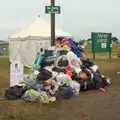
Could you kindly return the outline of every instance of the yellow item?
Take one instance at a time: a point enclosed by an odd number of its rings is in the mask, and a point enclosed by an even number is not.
[[[63,49],[67,51],[71,49],[66,45],[63,45]]]

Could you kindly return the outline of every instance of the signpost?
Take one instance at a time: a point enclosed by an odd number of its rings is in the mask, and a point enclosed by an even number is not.
[[[56,14],[60,14],[60,6],[45,6],[45,13],[48,14],[54,14],[52,13]]]
[[[111,58],[112,46],[111,42],[111,38],[112,34],[110,33],[91,33],[92,41],[92,46],[93,58],[95,61],[95,54],[98,53],[109,53],[109,58]]]
[[[55,14],[60,14],[60,6],[55,6],[55,0],[51,0],[51,6],[45,6],[45,13],[47,14],[51,14],[51,46],[54,46],[55,44]]]

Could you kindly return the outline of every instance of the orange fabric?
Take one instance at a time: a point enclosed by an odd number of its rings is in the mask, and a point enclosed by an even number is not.
[[[61,46],[59,42],[57,45],[56,43],[56,47],[60,47]]]
[[[51,80],[47,80],[43,82],[47,85],[53,85],[53,81]]]

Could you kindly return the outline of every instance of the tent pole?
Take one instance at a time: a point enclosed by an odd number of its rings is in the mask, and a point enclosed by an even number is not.
[[[53,12],[51,15],[51,46],[54,46],[55,44],[55,14]],[[51,0],[51,6],[55,6],[55,0]]]

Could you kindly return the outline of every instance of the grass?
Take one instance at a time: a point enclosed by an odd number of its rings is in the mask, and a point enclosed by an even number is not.
[[[112,56],[113,58],[117,58],[117,51],[118,47],[120,47],[119,43],[117,46],[116,44],[112,46]],[[91,53],[92,52],[91,47],[87,46],[89,47],[86,47],[85,51],[88,57],[89,56],[90,58],[94,58],[93,57]],[[101,56],[106,56],[104,57],[109,58],[109,53],[96,53],[96,58],[101,58]]]
[[[79,117],[79,119],[84,120],[86,120],[88,116],[95,116],[93,113],[96,112],[94,109],[97,110],[102,109],[96,102],[96,106],[94,105],[93,98],[101,103],[101,101],[104,101],[109,100],[111,93],[112,92],[114,91],[112,87],[110,87],[110,90],[103,95],[102,93],[102,95],[98,92],[90,92],[90,94],[81,93],[81,95],[72,99],[60,101],[58,101],[52,104],[47,105],[43,105],[30,103],[26,103],[26,102],[21,100],[9,101],[4,99],[4,89],[9,87],[9,74],[10,70],[9,68],[10,64],[9,59],[8,57],[0,57],[0,111],[1,115],[0,116],[0,120],[58,120],[67,120],[67,119],[71,120],[76,119]],[[95,61],[99,66],[103,74],[104,74],[109,77],[110,77],[115,80],[117,79],[116,74],[120,67],[119,63],[120,61],[117,59],[106,59],[102,60],[100,59],[95,60]],[[113,49],[112,56],[116,56],[117,55],[116,50],[117,52],[117,47],[113,45]],[[92,56],[90,48],[86,48],[85,52],[86,50],[87,55]],[[113,86],[115,89],[119,89],[116,87],[116,83],[113,82]],[[27,73],[29,71],[26,67],[25,69],[25,73]],[[93,120],[92,117],[87,120]],[[104,56],[102,55],[104,54],[100,54],[100,57]],[[91,113],[90,112],[90,111],[94,111],[95,112]],[[100,117],[96,119],[99,120]],[[102,111],[100,114],[101,114],[102,117]],[[85,115],[88,115],[86,118]],[[110,95],[107,97],[105,96]],[[97,95],[98,97],[98,98],[96,97]],[[99,107],[97,108],[98,105]],[[115,119],[118,120],[120,119]],[[100,95],[100,99],[99,97]]]

